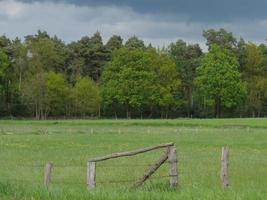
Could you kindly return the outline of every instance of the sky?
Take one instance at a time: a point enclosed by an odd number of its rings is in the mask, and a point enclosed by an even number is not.
[[[199,43],[202,48],[206,50],[205,40],[202,36],[202,31],[211,28],[217,29],[224,28],[232,33],[238,38],[242,37],[246,40],[252,41],[258,43],[265,43],[267,36],[267,0],[159,0],[55,0],[0,0],[0,34],[4,34],[13,39],[17,37],[23,38],[24,36],[36,33],[38,29],[45,30],[52,35],[56,35],[67,42],[75,41],[86,35],[92,35],[98,30],[105,41],[114,34],[121,35],[126,40],[131,36],[135,35],[143,39],[147,44],[151,43],[155,46],[167,46],[170,42],[174,42],[179,39],[183,39],[189,43]]]

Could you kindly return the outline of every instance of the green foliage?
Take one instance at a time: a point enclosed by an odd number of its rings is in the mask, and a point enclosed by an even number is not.
[[[148,107],[151,109],[156,106],[163,107],[174,105],[173,91],[177,90],[179,84],[176,73],[175,64],[166,56],[160,55],[153,49],[146,51],[139,49],[133,49],[123,48],[114,52],[111,62],[106,67],[103,73],[102,80],[102,90],[104,105],[104,107],[112,106],[116,103],[126,108],[128,118],[129,117],[131,109],[138,110],[142,113],[143,109]]]
[[[4,35],[3,35],[1,36],[0,37],[0,48],[9,58],[12,54],[11,41],[11,40]]]
[[[170,56],[175,60],[179,78],[181,79],[182,83],[182,91],[183,95],[185,103],[187,107],[187,114],[189,117],[191,113],[192,114],[194,107],[194,100],[193,94],[195,89],[194,86],[194,81],[196,77],[196,70],[197,68],[200,64],[200,60],[202,55],[202,51],[199,45],[187,45],[184,41],[180,40],[179,40],[175,43],[171,43],[169,46],[167,51]]]
[[[262,61],[263,69],[262,69],[265,76],[267,73],[267,48],[266,44],[260,44],[259,47],[260,52],[261,50],[262,59],[261,57]]]
[[[97,114],[99,110],[101,101],[99,89],[97,84],[92,80],[88,78],[80,78],[75,85],[71,92],[72,92],[71,98],[73,103],[74,111],[74,113],[84,117],[84,116],[89,115],[93,116]]]
[[[64,66],[64,57],[60,52],[53,40],[48,37],[44,37],[39,35],[35,35],[27,38],[26,42],[28,49],[27,55],[29,59],[29,64],[30,68],[29,69],[30,73],[34,74],[43,71],[47,72],[52,70],[56,72],[61,71],[60,69],[63,64]]]
[[[25,80],[25,77],[29,71],[29,66],[27,54],[27,46],[24,44],[18,39],[17,39],[13,42],[12,46],[13,56],[14,58],[12,64],[12,70],[14,75],[13,77],[13,81],[20,91],[22,82]]]
[[[0,36],[0,115],[7,117],[17,116],[22,117],[35,117],[39,119],[50,117],[66,117],[94,115],[100,113],[106,117],[114,116],[124,117],[126,112],[127,116],[138,117],[211,117],[213,111],[224,116],[265,116],[267,112],[266,86],[267,68],[267,48],[266,44],[257,45],[252,43],[248,43],[241,37],[238,41],[232,33],[222,29],[210,29],[203,32],[210,51],[204,54],[198,44],[188,44],[181,40],[156,50],[150,43],[147,47],[142,40],[135,36],[129,38],[123,46],[123,39],[118,35],[114,35],[104,44],[98,31],[92,36],[84,36],[79,40],[66,44],[56,36],[51,37],[46,31],[39,31],[35,34],[26,36],[24,41],[19,39],[11,40],[5,36]],[[90,102],[99,109],[82,109],[86,104],[80,103],[74,97],[75,85],[83,78],[92,80],[101,90],[101,94],[94,94],[103,106],[97,106],[91,98]]]
[[[90,77],[96,81],[98,81],[100,77],[102,69],[105,64],[109,59],[110,55],[109,52],[105,46],[103,45],[102,38],[99,32],[96,32],[91,38],[87,36],[86,36],[82,38],[78,42],[74,42],[69,45],[70,52],[69,56],[70,62],[70,68],[69,70],[70,76],[75,76],[71,78],[74,79],[80,76],[86,76]]]
[[[50,72],[46,74],[46,78],[47,96],[47,103],[49,107],[49,114],[51,114],[53,116],[59,116],[63,114],[65,114],[66,110],[67,101],[70,99],[68,97],[69,93],[69,89],[66,83],[64,76],[61,74],[57,74],[54,72]]]
[[[125,46],[126,48],[133,49],[139,48],[141,49],[145,49],[145,46],[144,41],[135,36],[132,37],[131,37],[126,41]]]
[[[108,41],[106,45],[106,48],[110,50],[111,51],[115,50],[116,49],[122,48],[123,46],[123,40],[120,36],[116,35],[113,35]]]
[[[243,98],[245,94],[245,89],[244,84],[241,79],[241,75],[238,70],[238,62],[235,56],[225,49],[220,48],[219,46],[213,45],[210,50],[208,54],[204,57],[198,70],[198,76],[196,82],[199,88],[201,94],[207,98],[213,99],[216,107],[215,111],[215,115],[219,117],[221,110],[221,106],[229,108],[236,106],[241,103]]]
[[[245,67],[243,73],[243,77],[247,84],[248,91],[247,98],[246,106],[247,108],[247,112],[251,113],[253,117],[257,114],[259,116],[264,106],[267,99],[267,79],[264,75],[264,67],[263,69],[264,64],[262,52],[258,46],[252,43],[248,43],[250,44],[247,44],[246,53]]]
[[[36,119],[46,119],[49,109],[47,98],[47,88],[45,76],[45,73],[37,73],[36,75],[30,76],[27,77],[27,81],[24,82],[22,86],[22,92],[23,102],[27,105],[29,110],[31,111],[32,115],[36,117]]]
[[[235,51],[237,52],[235,52],[239,62],[239,71],[242,73],[244,70],[246,61],[246,57],[247,45],[244,39],[242,38],[241,37],[237,44],[236,50]]]
[[[10,63],[8,57],[4,51],[0,49],[0,115],[7,114],[10,110],[9,106],[7,105],[8,95],[9,83],[8,76],[8,71],[10,68]]]
[[[245,66],[244,71],[243,73],[245,78],[249,78],[249,77],[261,74],[261,70],[263,65],[263,58],[262,54],[260,50],[256,45],[252,43],[248,43],[247,46],[245,53],[246,53],[245,60]]]
[[[66,102],[68,99],[68,87],[62,74],[58,74],[54,72],[49,72],[47,73],[43,73],[35,74],[34,76],[28,77],[28,81],[23,84],[22,90],[23,98],[24,102],[34,114],[37,119],[46,119],[48,115],[55,116],[64,115],[66,111]]]
[[[9,63],[7,55],[1,50],[0,51],[0,81],[4,81],[2,80],[5,79],[7,70],[9,66]]]
[[[216,45],[222,48],[228,49],[229,50],[233,50],[236,46],[237,41],[236,39],[231,32],[227,32],[226,30],[221,28],[217,31],[218,30],[211,29],[204,31],[203,32],[203,36],[207,41],[207,43],[206,43],[210,50],[210,47],[211,49],[213,45]]]
[[[259,116],[260,116],[261,112],[263,108],[266,104],[267,96],[267,78],[263,76],[255,76],[255,77],[250,79],[247,83],[248,92],[246,106],[247,106],[247,110],[252,117]]]

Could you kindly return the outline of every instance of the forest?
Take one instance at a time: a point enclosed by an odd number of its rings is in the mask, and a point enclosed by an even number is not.
[[[10,39],[4,35],[0,36],[0,118],[34,118],[38,119],[59,118],[170,118],[187,117],[192,118],[247,117],[264,117],[267,113],[267,44],[260,44],[247,41],[241,38],[236,38],[233,34],[224,29],[211,29],[203,31],[208,51],[204,52],[198,44],[193,44],[180,40],[163,47],[154,47],[150,44],[146,45],[142,39],[134,36],[125,41],[118,35],[113,35],[105,44],[99,32],[91,36],[85,36],[68,44],[56,36],[52,36],[44,31],[39,31],[34,35],[28,35],[23,38]]]

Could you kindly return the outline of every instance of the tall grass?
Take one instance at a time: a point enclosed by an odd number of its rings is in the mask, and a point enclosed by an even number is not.
[[[183,200],[202,199],[216,199],[220,200],[233,199],[267,199],[267,168],[267,124],[265,119],[192,120],[179,120],[95,120],[37,121],[0,121],[0,199],[7,200],[21,199],[30,200],[40,199],[44,200],[51,199],[55,200],[78,199],[113,199],[179,199]],[[168,175],[168,164],[163,165],[145,185],[137,189],[129,189],[132,183],[127,181],[135,180],[140,177],[146,168],[161,155],[162,151],[155,151],[138,156],[107,161],[97,164],[97,189],[89,192],[86,187],[86,163],[89,158],[114,152],[134,149],[164,142],[175,142],[178,151],[179,185],[178,189],[170,189],[168,183],[168,178],[162,177]],[[230,149],[230,188],[226,191],[222,191],[219,178],[220,164],[220,153],[222,145],[228,145]],[[48,191],[43,185],[44,164],[48,161],[52,161],[54,165],[52,173],[52,183]]]

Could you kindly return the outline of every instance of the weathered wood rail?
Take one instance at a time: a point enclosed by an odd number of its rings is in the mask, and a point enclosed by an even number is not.
[[[161,144],[150,147],[140,149],[132,151],[122,152],[118,153],[114,153],[106,156],[94,158],[88,161],[89,162],[95,162],[102,161],[110,159],[118,158],[121,157],[132,156],[143,153],[154,150],[161,148],[165,148],[167,147],[174,146],[174,143],[164,143],[166,144]]]
[[[133,182],[133,187],[137,187],[140,186],[156,172],[156,170],[160,168],[160,166],[168,160],[169,166],[169,182],[171,187],[176,187],[178,184],[178,177],[177,162],[178,164],[176,148],[174,143],[164,143],[166,144],[161,144],[145,148],[130,151],[115,153],[105,156],[95,158],[91,159],[87,162],[87,185],[88,189],[96,188],[96,170],[97,162],[107,161],[106,160],[129,156],[133,156],[155,150],[164,148],[167,150],[160,156],[161,157],[148,167],[140,178]],[[220,175],[222,187],[223,190],[226,190],[229,186],[229,148],[223,145],[221,155],[221,168]],[[53,162],[47,162],[44,169],[44,185],[47,189],[51,185]]]
[[[96,187],[96,163],[102,161],[123,157],[129,156],[133,156],[151,151],[158,149],[165,148],[167,149],[165,153],[146,170],[141,178],[140,178],[132,185],[135,187],[142,185],[165,161],[169,160],[170,167],[169,171],[170,183],[171,188],[176,186],[178,182],[177,163],[177,157],[176,148],[174,144],[175,143],[164,143],[166,144],[161,144],[145,148],[130,151],[115,153],[108,155],[91,159],[88,161],[87,166],[87,181],[88,189],[91,189]]]

